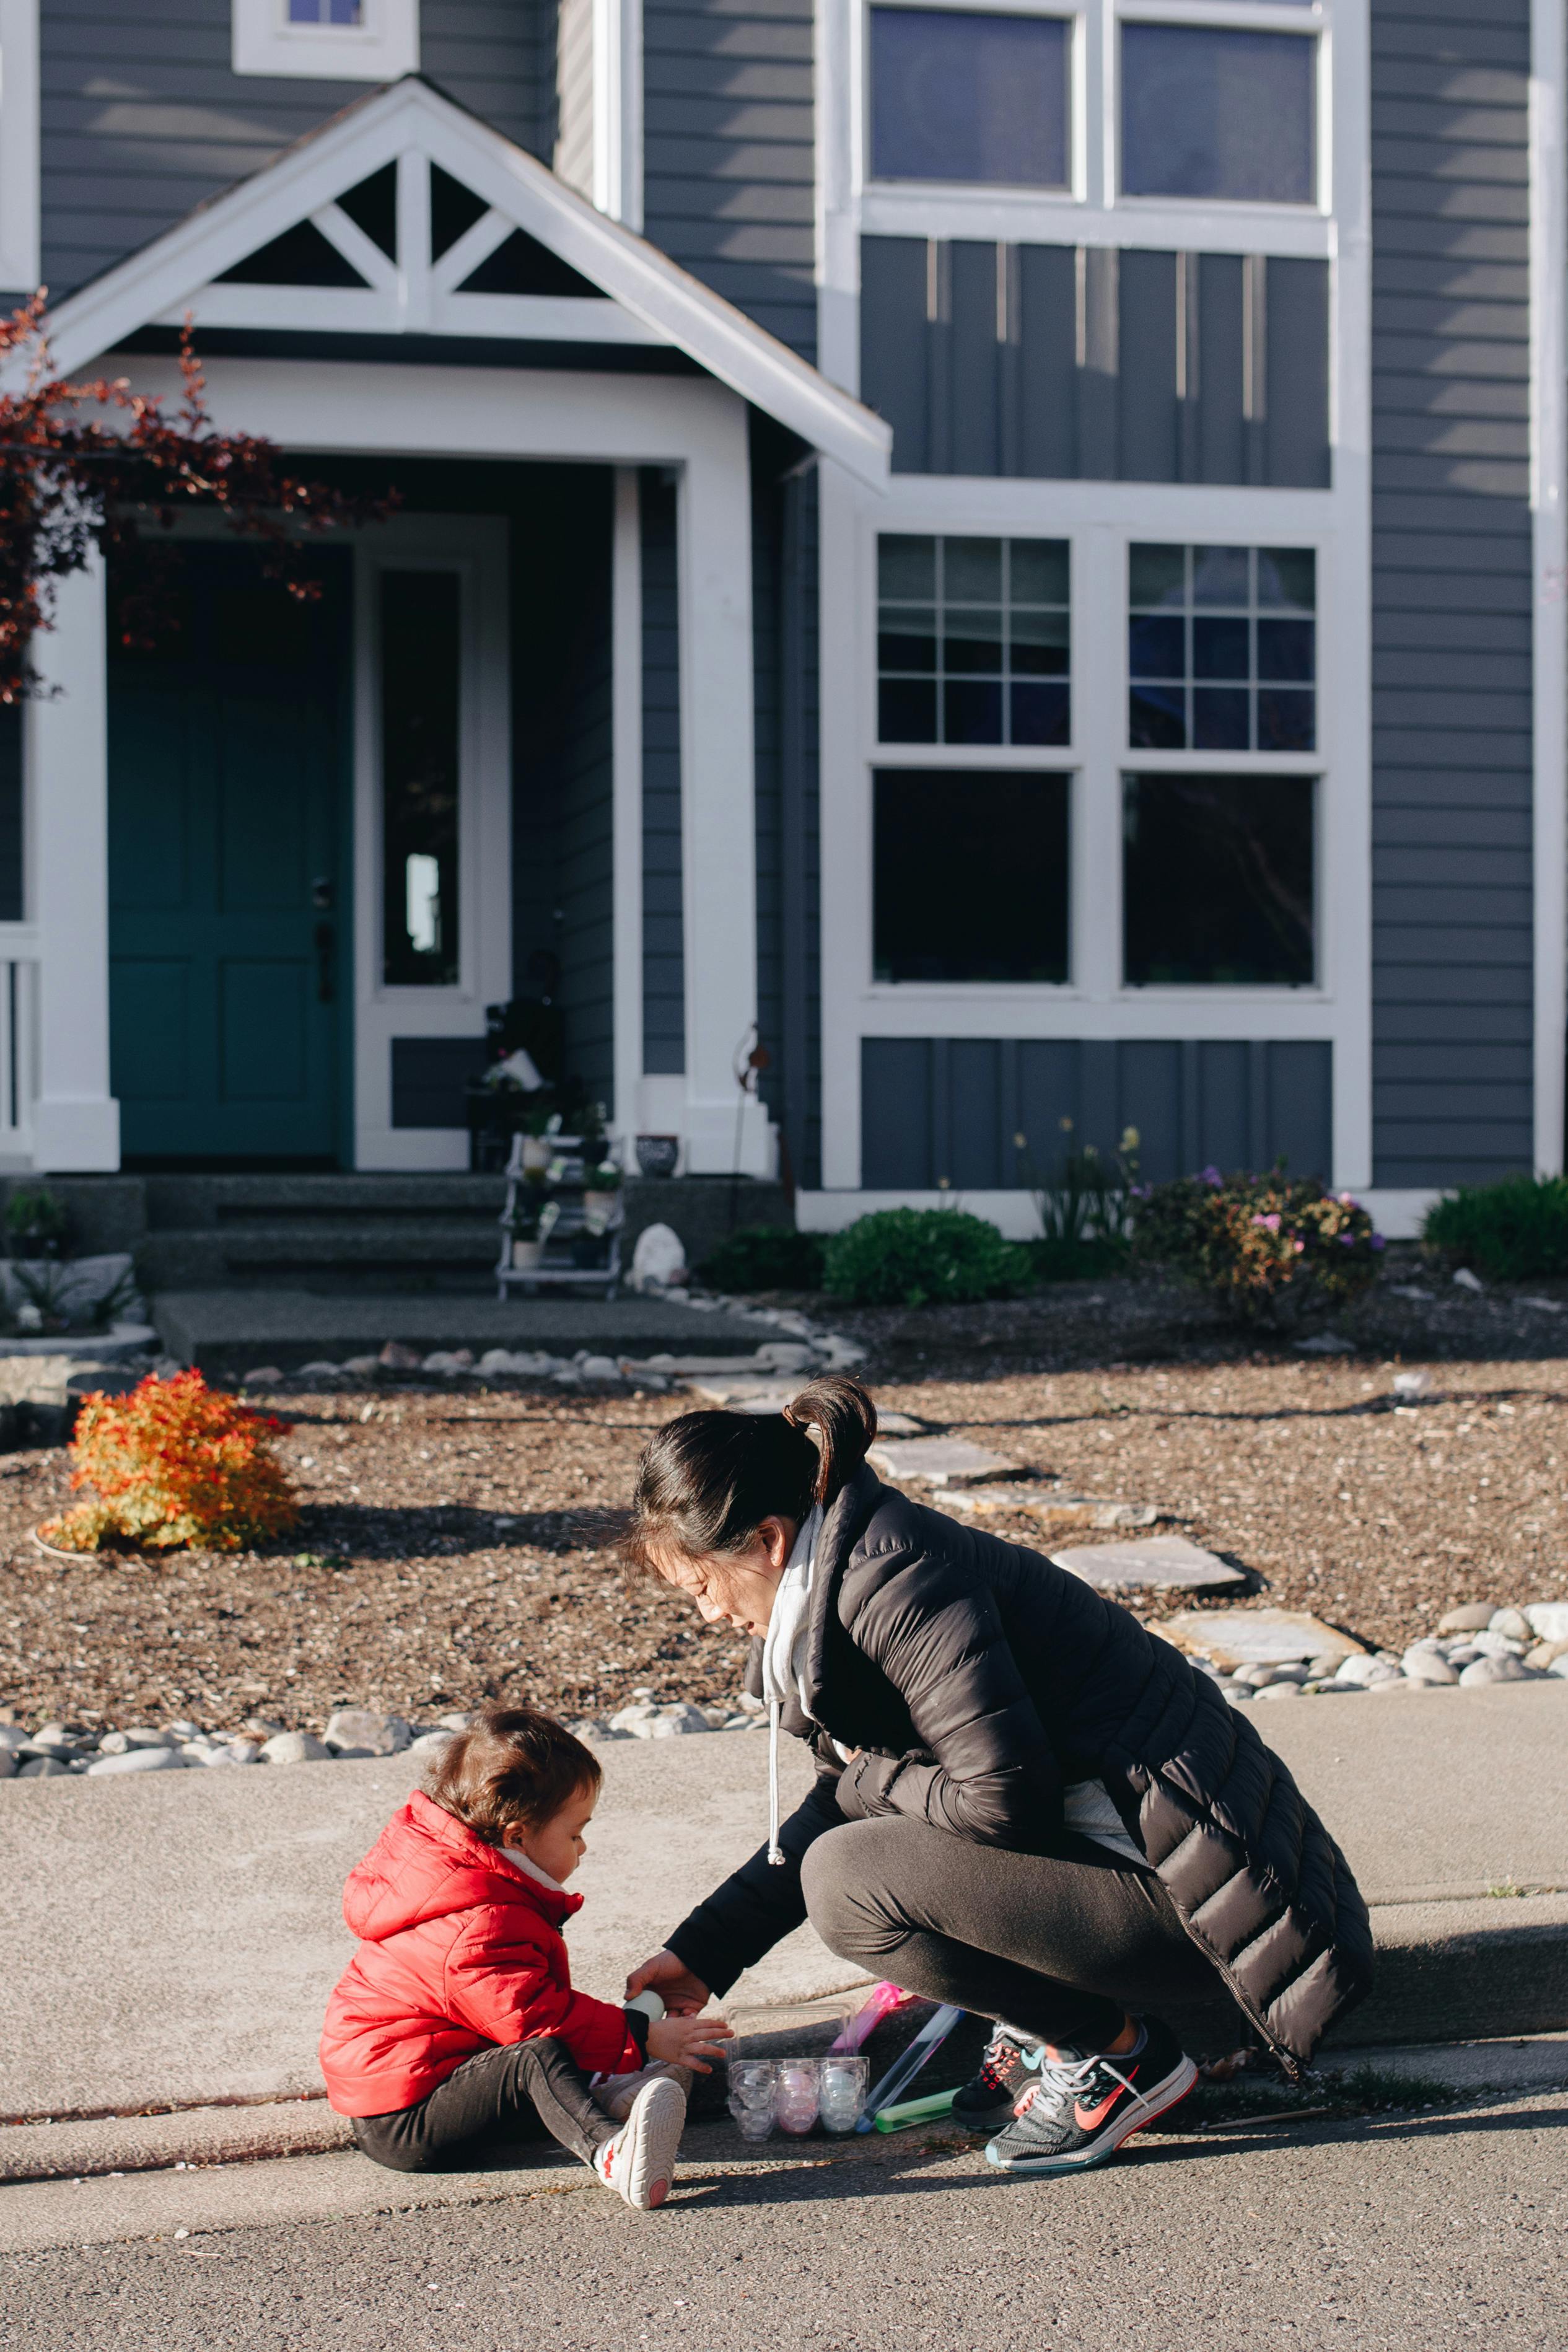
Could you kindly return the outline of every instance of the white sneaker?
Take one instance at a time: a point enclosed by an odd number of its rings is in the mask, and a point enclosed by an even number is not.
[[[674,2082],[688,2100],[695,2078],[692,2071],[667,2062],[654,2061],[636,2072],[595,2075],[590,2084],[591,2096],[600,2110],[615,2122],[624,2122],[639,2092],[653,2080],[667,2079]]]
[[[666,2075],[647,2082],[635,2096],[622,2128],[598,2150],[593,2167],[600,2179],[634,2210],[649,2210],[663,2204],[674,2179],[676,2156],[685,2120],[685,2096],[679,2085]]]

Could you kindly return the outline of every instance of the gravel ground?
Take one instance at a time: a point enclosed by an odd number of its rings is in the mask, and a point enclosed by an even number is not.
[[[298,1482],[305,1519],[287,1553],[63,1562],[37,1552],[28,1532],[68,1498],[63,1451],[21,1452],[0,1465],[0,1717],[96,1726],[192,1717],[214,1728],[247,1718],[316,1728],[336,1705],[368,1704],[423,1717],[495,1695],[521,1696],[570,1716],[606,1711],[643,1688],[661,1697],[722,1698],[737,1691],[745,1645],[700,1628],[685,1606],[653,1583],[628,1588],[611,1561],[577,1539],[574,1513],[624,1499],[640,1445],[686,1398],[483,1389],[472,1382],[277,1399],[295,1424],[281,1448]],[[1227,1331],[1186,1296],[1148,1283],[1109,1282],[978,1308],[832,1315],[870,1349],[864,1370],[880,1400],[1096,1493],[1157,1507],[1168,1523],[1254,1571],[1269,1602],[1312,1608],[1371,1643],[1399,1650],[1457,1601],[1528,1601],[1568,1594],[1568,1313],[1448,1288],[1422,1302],[1379,1292],[1340,1328],[1358,1343],[1354,1355],[1308,1358]],[[1394,1370],[1429,1366],[1432,1391],[1413,1407],[1393,1404]],[[1040,1532],[1021,1519],[990,1523],[1027,1542]]]

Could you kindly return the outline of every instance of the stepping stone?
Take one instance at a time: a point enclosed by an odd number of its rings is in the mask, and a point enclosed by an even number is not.
[[[1153,1507],[1134,1505],[1117,1498],[1090,1496],[1043,1489],[1037,1486],[996,1484],[953,1495],[953,1508],[988,1517],[1017,1512],[1047,1523],[1076,1522],[1101,1528],[1153,1527],[1160,1515]]]
[[[1179,1646],[1207,1657],[1222,1668],[1366,1654],[1364,1645],[1307,1612],[1271,1608],[1218,1612],[1187,1612],[1162,1622],[1158,1630]]]
[[[940,1487],[970,1486],[992,1479],[1018,1478],[1025,1467],[964,1439],[929,1437],[875,1444],[867,1458],[885,1476],[896,1482],[909,1478]]]
[[[1113,1591],[1134,1588],[1159,1588],[1202,1591],[1246,1582],[1245,1575],[1185,1537],[1170,1536],[1102,1546],[1077,1547],[1051,1553],[1052,1562],[1102,1590]]]

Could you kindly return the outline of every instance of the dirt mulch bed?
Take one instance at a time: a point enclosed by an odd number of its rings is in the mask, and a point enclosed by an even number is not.
[[[601,1711],[645,1686],[662,1696],[723,1697],[737,1688],[744,1644],[701,1629],[686,1606],[656,1584],[627,1589],[612,1562],[581,1544],[574,1514],[624,1498],[641,1444],[688,1400],[443,1388],[278,1399],[296,1424],[282,1446],[307,1507],[287,1553],[65,1563],[39,1553],[27,1534],[68,1498],[63,1452],[20,1453],[0,1461],[0,1707],[16,1720],[118,1725],[188,1716],[214,1728],[260,1718],[316,1727],[336,1704],[368,1703],[425,1717],[495,1695],[522,1696],[569,1715]],[[881,1400],[1093,1492],[1155,1506],[1178,1528],[1256,1572],[1272,1602],[1313,1608],[1370,1641],[1398,1648],[1458,1600],[1516,1601],[1568,1594],[1568,1315],[1445,1290],[1425,1304],[1377,1295],[1341,1328],[1360,1341],[1357,1355],[1312,1359],[1226,1330],[1186,1296],[1147,1284],[1111,1282],[973,1309],[832,1316],[871,1349],[865,1370]],[[1412,1409],[1393,1404],[1394,1370],[1429,1365],[1433,1392]],[[1024,1519],[991,1523],[1023,1542],[1039,1542],[1039,1529]]]

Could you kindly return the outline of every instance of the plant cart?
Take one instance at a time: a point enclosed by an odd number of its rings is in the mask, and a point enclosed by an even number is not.
[[[622,1271],[621,1244],[624,1209],[620,1166],[604,1137],[532,1136],[515,1135],[506,1170],[507,1193],[501,1218],[501,1250],[497,1270],[498,1299],[518,1292],[534,1297],[541,1287],[599,1290],[607,1300],[617,1297]]]

